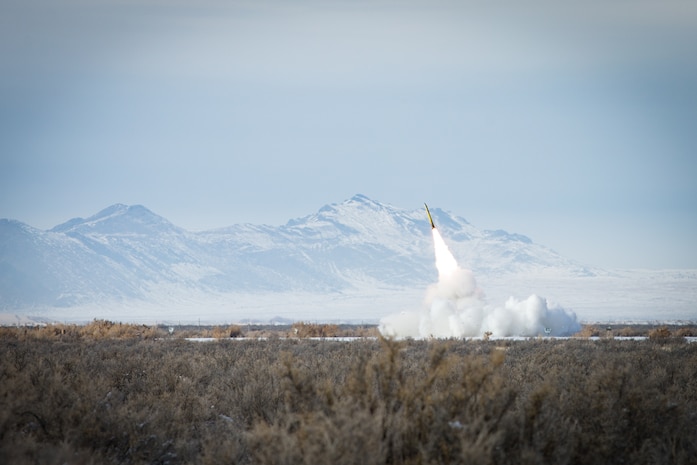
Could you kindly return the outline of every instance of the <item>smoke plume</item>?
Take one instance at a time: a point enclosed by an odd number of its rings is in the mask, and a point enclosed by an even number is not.
[[[518,336],[559,336],[568,335],[578,331],[580,327],[575,314],[536,295],[532,295],[523,301],[510,296],[503,306],[491,306],[486,302],[483,291],[477,287],[476,281],[472,272],[459,266],[436,228],[432,228],[435,252],[435,258],[439,281],[428,288],[421,311],[389,315],[381,320],[379,330],[385,337],[406,338],[457,338],[482,336],[488,333],[495,337]]]

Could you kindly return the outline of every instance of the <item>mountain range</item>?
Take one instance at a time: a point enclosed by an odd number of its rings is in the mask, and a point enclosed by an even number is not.
[[[202,232],[186,231],[141,205],[115,204],[87,218],[74,218],[47,231],[37,229],[15,220],[0,219],[0,309],[15,309],[40,306],[66,307],[105,300],[148,299],[154,290],[163,285],[202,292],[251,292],[266,293],[294,291],[318,293],[340,292],[370,286],[379,287],[422,286],[434,281],[436,275],[429,224],[423,208],[407,210],[379,202],[359,194],[341,203],[325,205],[314,213],[279,226],[243,224]],[[459,216],[434,207],[432,214],[437,225],[463,266],[482,274],[516,273],[545,268],[570,277],[592,275],[594,270],[564,257],[520,234],[478,229]]]
[[[374,321],[391,312],[418,307],[428,286],[437,281],[431,227],[424,208],[402,209],[358,194],[343,202],[325,205],[316,212],[279,226],[240,224],[214,230],[191,232],[177,226],[143,206],[116,204],[86,218],[75,218],[44,231],[16,220],[2,219],[0,225],[0,324],[34,321],[88,321],[96,317],[124,321],[223,321],[291,319]],[[436,225],[461,267],[471,269],[495,306],[511,296],[526,297],[533,292],[549,297],[576,311],[586,320],[697,320],[697,270],[639,271],[602,270],[568,259],[520,234],[497,230],[481,230],[449,211],[430,209]]]

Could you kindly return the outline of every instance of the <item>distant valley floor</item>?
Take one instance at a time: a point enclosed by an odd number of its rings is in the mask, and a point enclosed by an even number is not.
[[[9,325],[48,322],[81,323],[96,319],[147,324],[169,323],[174,324],[221,324],[241,322],[275,322],[286,323],[296,321],[364,323],[375,323],[390,314],[421,309],[428,285],[418,288],[379,288],[368,286],[364,288],[338,293],[319,294],[302,292],[211,294],[195,290],[168,288],[154,289],[149,300],[107,301],[72,307],[43,307],[16,309],[0,309],[0,324]],[[487,303],[491,308],[503,306],[508,297],[524,298],[532,294],[540,295],[576,313],[580,322],[697,322],[697,270],[680,270],[658,271],[633,270],[613,272],[603,276],[583,277],[558,277],[546,274],[489,276],[478,279],[478,284],[485,294]]]

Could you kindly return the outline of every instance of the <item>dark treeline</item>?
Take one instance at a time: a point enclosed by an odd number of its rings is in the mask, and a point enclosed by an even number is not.
[[[87,464],[91,463],[176,464],[268,463],[289,464],[422,464],[431,463],[542,464],[588,463],[601,464],[689,464],[697,458],[697,344],[672,337],[640,341],[590,340],[465,341],[392,341],[372,340],[341,342],[295,339],[195,342],[171,338],[85,339],[31,338],[7,331],[0,340],[0,463]]]

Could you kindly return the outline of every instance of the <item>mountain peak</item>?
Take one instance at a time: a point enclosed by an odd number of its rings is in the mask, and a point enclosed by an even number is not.
[[[354,206],[372,208],[372,209],[381,208],[386,205],[370,198],[365,195],[359,193],[348,199],[342,202],[338,205],[345,206]]]
[[[107,216],[116,213],[126,211],[129,207],[128,205],[120,203],[116,203],[103,209],[93,216],[94,217]]]
[[[85,219],[81,218],[74,218],[53,228],[51,232],[108,233],[117,233],[147,234],[155,232],[162,232],[179,229],[167,220],[142,205],[127,205],[119,203],[112,205]]]
[[[354,202],[361,203],[375,203],[373,200],[363,194],[357,193],[352,197],[348,200],[344,202],[347,203]]]
[[[32,232],[39,231],[31,226],[20,221],[11,219],[1,218],[0,221],[0,234],[6,234],[11,231],[18,232]]]

